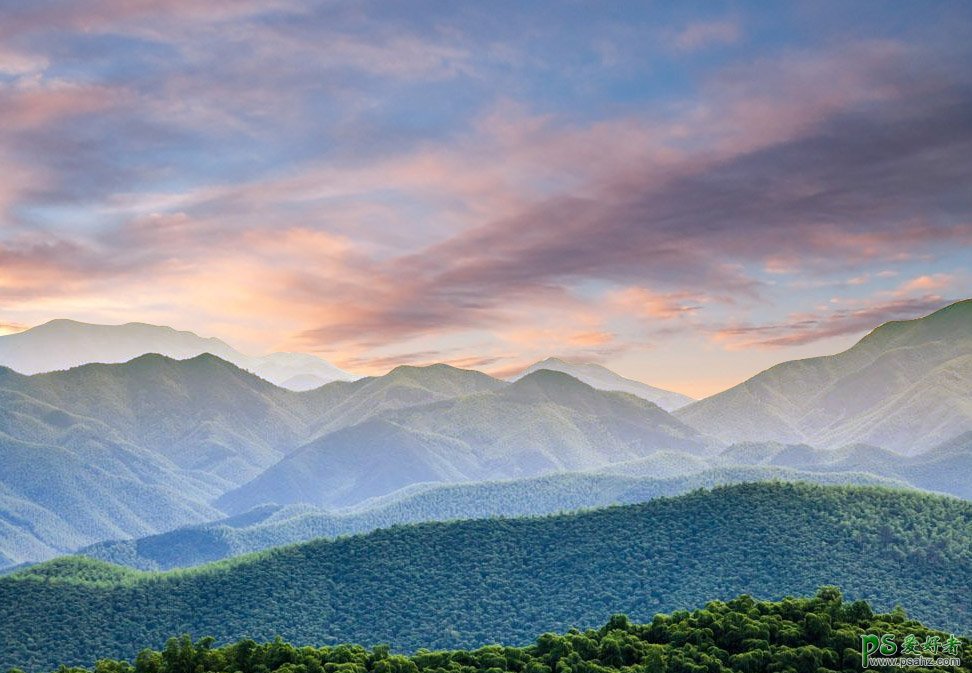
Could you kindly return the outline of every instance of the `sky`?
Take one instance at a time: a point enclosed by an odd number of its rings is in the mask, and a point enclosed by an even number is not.
[[[444,362],[504,376],[546,355],[598,362],[634,379],[702,398],[783,360],[840,352],[883,321],[921,316],[972,293],[972,8],[969,2],[363,2],[135,0],[0,2],[0,333],[12,333],[57,317],[102,323],[151,322],[220,337],[250,354],[287,350],[315,353],[352,372],[375,375],[400,364]]]

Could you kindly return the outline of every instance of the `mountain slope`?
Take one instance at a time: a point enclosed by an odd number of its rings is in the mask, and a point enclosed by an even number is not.
[[[387,643],[396,649],[472,647],[491,642],[525,643],[537,632],[593,627],[619,611],[641,621],[658,612],[697,606],[747,592],[772,598],[811,593],[821,585],[839,584],[851,599],[868,599],[880,610],[897,604],[936,627],[967,634],[972,628],[972,502],[877,488],[820,487],[786,484],[750,484],[628,506],[548,518],[492,520],[397,527],[359,536],[292,546],[222,564],[166,574],[143,574],[90,560],[62,559],[0,579],[0,667],[52,668],[56,664],[90,663],[97,657],[133,657],[143,646],[159,647],[171,633],[212,634],[218,641],[279,636],[298,644]]]
[[[20,441],[0,432],[0,550],[7,561],[4,565],[46,558],[96,541],[119,536],[145,535],[178,525],[209,520],[219,512],[205,503],[205,488],[170,463],[135,446],[103,439],[97,435],[75,430],[69,447]]]
[[[313,434],[320,435],[363,422],[384,412],[446,400],[504,388],[508,384],[477,371],[460,369],[444,364],[437,364],[428,366],[399,366],[383,376],[362,378],[352,383],[330,386],[325,390],[336,393],[328,396],[328,404],[320,406],[312,430]]]
[[[0,367],[0,553],[8,564],[39,560],[105,539],[146,535],[221,516],[210,504],[218,495],[252,477],[306,439],[303,433],[322,392],[299,393],[280,389],[209,354],[178,362],[158,355],[147,355],[122,365],[91,364],[66,371],[24,376]]]
[[[632,395],[599,391],[563,373],[540,370],[510,385],[485,392],[382,413],[367,421],[326,435],[288,456],[250,482],[220,498],[217,505],[229,512],[240,512],[265,503],[289,504],[302,502],[323,506],[345,506],[421,482],[449,482],[528,477],[554,472],[583,470],[641,458],[665,448],[699,454],[708,451],[711,442],[656,406]]]
[[[210,354],[179,361],[150,353],[123,364],[90,364],[65,371],[1,380],[0,389],[14,391],[107,429],[126,440],[167,458],[183,469],[203,473],[230,484],[240,484],[278,460],[288,450],[299,444],[313,411],[314,393],[300,394],[281,389]]]
[[[727,442],[758,440],[809,444],[823,448],[835,448],[851,444],[866,443],[904,453],[918,453],[972,429],[972,300],[965,300],[920,319],[888,323],[877,328],[849,350],[836,355],[782,363],[730,389],[676,411],[677,416],[690,425]]]
[[[78,551],[82,555],[143,570],[161,570],[198,565],[278,546],[316,539],[366,532],[399,524],[467,519],[545,515],[614,505],[640,503],[657,497],[680,495],[699,488],[758,481],[781,480],[826,484],[880,484],[905,487],[905,482],[859,473],[815,473],[770,466],[711,469],[662,478],[621,474],[571,473],[550,475],[531,479],[450,484],[419,484],[344,510],[326,511],[303,505],[257,507],[241,515],[138,539],[103,542]]]
[[[280,386],[304,390],[337,380],[350,380],[354,377],[316,356],[296,353],[277,353],[256,357],[243,354],[219,339],[200,337],[192,332],[176,330],[170,327],[136,323],[120,325],[101,325],[58,319],[16,334],[0,336],[0,364],[24,374],[32,374],[63,370],[90,363],[123,363],[145,354],[154,353],[181,360],[209,353]]]
[[[179,361],[150,353],[123,364],[91,364],[64,371],[26,376],[0,367],[0,565],[36,561],[105,539],[144,536],[222,516],[211,504],[222,493],[241,485],[321,433],[365,420],[379,412],[508,386],[485,375],[444,366],[399,368],[387,375],[353,382],[336,382],[302,393],[281,389],[210,354]]]
[[[509,380],[516,381],[536,371],[542,370],[559,371],[567,374],[599,390],[626,392],[650,401],[667,411],[672,411],[696,401],[686,395],[654,387],[622,376],[601,365],[590,363],[571,363],[558,358],[551,357],[535,363]]]

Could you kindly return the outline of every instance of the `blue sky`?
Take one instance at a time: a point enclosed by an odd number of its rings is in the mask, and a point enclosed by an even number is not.
[[[966,2],[648,3],[397,3],[97,1],[81,3],[0,3],[0,329],[10,332],[60,316],[96,322],[153,321],[218,336],[252,353],[280,349],[314,352],[356,372],[377,373],[397,364],[443,361],[502,374],[549,354],[601,362],[628,376],[702,397],[780,360],[839,351],[882,321],[920,316],[968,294],[972,217],[972,8]]]

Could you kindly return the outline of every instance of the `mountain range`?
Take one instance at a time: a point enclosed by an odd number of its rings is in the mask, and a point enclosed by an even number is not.
[[[447,510],[407,501],[417,490],[457,483],[472,493],[481,481],[511,480],[511,489],[536,489],[535,477],[583,473],[655,480],[707,475],[747,467],[755,480],[785,471],[794,478],[875,479],[969,498],[968,473],[972,441],[971,302],[965,301],[918,320],[882,325],[843,354],[781,364],[721,394],[668,411],[646,397],[674,407],[686,400],[657,397],[665,391],[635,384],[602,368],[547,359],[510,381],[444,365],[398,367],[385,375],[329,383],[306,391],[286,390],[209,352],[182,360],[149,353],[118,364],[91,363],[65,370],[28,375],[0,367],[0,567],[35,561],[109,540],[136,540],[263,510],[264,505],[299,508],[335,520],[334,533],[367,530],[366,521],[413,521],[445,516]],[[572,500],[573,476],[557,494],[535,500],[520,513],[547,513],[561,506],[589,507],[625,501],[619,482],[599,482],[609,496]],[[98,339],[85,339],[74,353],[55,320],[16,341],[88,358]],[[447,511],[461,519],[500,509],[475,499]],[[130,325],[106,328],[111,334],[147,328],[145,345],[160,328]],[[379,514],[390,498],[397,499],[400,517]],[[168,330],[193,347],[199,338]],[[300,524],[291,529],[312,534],[321,527]]]
[[[99,543],[81,550],[80,554],[136,568],[150,570],[192,566],[284,544],[369,531],[399,524],[469,518],[532,516],[646,501],[657,497],[679,495],[695,489],[750,482],[781,480],[825,484],[879,484],[951,494],[972,501],[972,432],[913,458],[862,444],[831,451],[817,450],[805,445],[784,445],[776,443],[745,443],[730,446],[717,455],[705,458],[675,451],[662,451],[642,460],[611,464],[594,471],[555,474],[519,480],[485,481],[452,484],[420,483],[341,509],[324,509],[303,504],[258,506],[234,516],[143,538]]]
[[[881,485],[905,488],[906,481],[859,472],[810,472],[768,465],[712,468],[674,460],[649,460],[637,465],[654,476],[632,476],[629,463],[619,470],[625,474],[614,474],[610,465],[604,472],[562,473],[520,480],[488,481],[453,484],[417,484],[354,506],[334,511],[305,505],[263,505],[230,517],[141,538],[101,542],[79,550],[80,555],[142,570],[165,570],[203,564],[287,544],[367,532],[396,525],[424,522],[507,517],[537,516],[643,502],[659,497],[680,495],[701,488],[774,480],[826,484]],[[656,457],[679,459],[685,455],[670,453]]]
[[[302,353],[279,352],[263,356],[245,355],[218,338],[203,338],[189,331],[179,331],[169,327],[138,323],[118,325],[104,325],[57,319],[18,333],[0,336],[0,364],[25,375],[63,370],[91,363],[123,363],[145,354],[158,354],[181,360],[208,353],[216,356],[279,386],[294,390],[308,390],[336,380],[352,380],[356,377],[315,356]]]
[[[209,353],[180,361],[153,353],[122,364],[90,364],[63,371],[28,376],[0,368],[0,560],[6,565],[41,559],[103,540],[148,535],[217,518],[253,503],[302,501],[326,505],[347,505],[422,481],[458,481],[500,475],[529,477],[569,468],[598,467],[618,459],[644,458],[659,450],[677,448],[701,452],[711,442],[647,401],[626,394],[597,391],[563,374],[538,372],[513,384],[445,365],[397,368],[385,376],[329,384],[303,393],[282,389]],[[557,447],[570,441],[571,453],[557,454]],[[599,416],[617,425],[607,431]]]
[[[563,373],[540,369],[508,385],[476,380],[485,389],[431,404],[417,405],[372,415],[370,419],[330,433],[292,453],[248,483],[218,499],[217,505],[226,512],[239,512],[267,502],[282,504],[307,503],[322,506],[344,506],[421,482],[451,482],[526,477],[549,473],[582,470],[645,457],[663,449],[702,455],[716,444],[650,402],[626,393],[601,392]],[[423,375],[482,376],[441,366]]]
[[[832,450],[815,449],[807,445],[786,445],[774,442],[737,444],[728,447],[713,463],[727,465],[772,466],[821,473],[852,473],[858,471],[902,481],[917,488],[951,494],[972,501],[972,432],[967,432],[920,454],[908,456],[866,444],[851,445]]]

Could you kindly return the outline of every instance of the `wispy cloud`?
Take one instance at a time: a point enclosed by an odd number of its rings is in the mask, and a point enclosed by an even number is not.
[[[788,315],[783,322],[760,324],[732,324],[716,328],[712,332],[712,337],[732,350],[752,348],[782,348],[808,344],[843,335],[860,335],[890,320],[909,319],[926,315],[952,302],[938,295],[927,295],[922,297],[895,299],[858,307],[837,308],[823,312],[795,313]]]
[[[700,10],[631,8],[621,24],[586,10],[555,20],[530,8],[403,10],[373,4],[95,1],[87,4],[37,3],[0,9],[0,310],[6,321],[23,323],[64,314],[93,319],[132,315],[226,335],[260,347],[304,348],[366,371],[435,359],[505,370],[551,353],[607,361],[700,331],[735,349],[796,348],[860,330],[867,320],[921,311],[963,289],[954,279],[972,247],[972,84],[968,50],[955,35],[956,18],[921,18],[936,40],[897,25],[863,26],[860,38],[825,31],[820,40],[796,39],[786,10],[723,16]],[[870,304],[815,308],[833,295]]]

